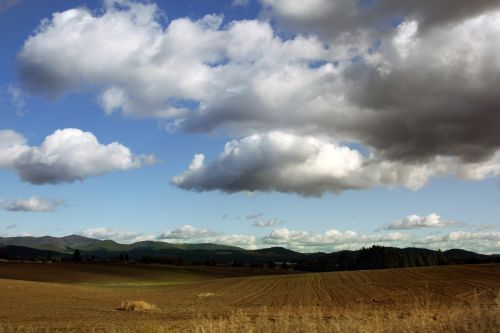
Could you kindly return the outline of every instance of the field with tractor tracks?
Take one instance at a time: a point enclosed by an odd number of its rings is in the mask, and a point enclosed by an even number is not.
[[[499,264],[428,267],[382,270],[275,275],[279,270],[269,271],[216,267],[184,267],[72,264],[35,264],[1,263],[0,268],[0,331],[9,332],[169,332],[173,331],[210,332],[467,332],[500,332],[500,268]],[[141,301],[152,308],[124,309],[121,304],[126,301]],[[271,275],[254,275],[258,273]]]

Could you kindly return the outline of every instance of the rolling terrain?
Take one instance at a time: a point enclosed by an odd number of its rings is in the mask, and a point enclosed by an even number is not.
[[[199,264],[212,263],[223,264],[236,263],[247,266],[269,266],[270,262],[287,262],[294,263],[297,270],[306,271],[325,271],[388,268],[439,265],[451,263],[456,264],[500,262],[500,255],[485,255],[458,249],[451,249],[444,252],[420,248],[398,248],[374,246],[370,248],[353,251],[341,251],[329,253],[318,252],[314,253],[302,253],[281,247],[275,247],[252,250],[231,246],[206,243],[194,244],[171,243],[156,241],[146,241],[129,244],[122,244],[109,240],[101,240],[83,237],[78,235],[71,235],[63,237],[14,237],[0,238],[0,259],[21,260],[71,260],[75,249],[80,252],[83,260],[106,262],[113,261],[124,261],[120,257],[127,256],[131,261],[149,263],[174,264],[180,260],[183,264],[195,263]]]
[[[403,323],[418,320],[425,321],[427,329],[432,326],[438,331],[457,331],[473,327],[478,332],[494,332],[499,326],[500,264],[428,267],[346,272],[335,272],[280,275],[246,276],[255,273],[248,269],[212,267],[185,268],[114,265],[74,264],[11,264],[0,264],[0,290],[2,290],[0,324],[8,331],[7,327],[40,327],[82,332],[92,329],[134,331],[150,328],[147,332],[194,329],[200,323],[216,332],[245,330],[245,325],[257,325],[256,331],[284,331],[274,325],[294,322],[298,325],[309,325],[311,320],[318,325],[316,331],[343,331],[335,328],[349,327],[352,332],[371,317],[373,327],[380,325],[380,332],[392,331],[395,324],[384,321],[383,317],[392,316]],[[147,312],[127,312],[116,310],[124,300],[142,300],[155,305],[157,310]],[[442,330],[447,325],[451,325],[457,330]]]

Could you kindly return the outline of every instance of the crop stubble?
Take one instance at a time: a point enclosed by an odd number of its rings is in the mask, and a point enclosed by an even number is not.
[[[57,277],[53,277],[50,282],[23,281],[15,274],[16,279],[0,279],[0,289],[2,293],[0,300],[0,324],[63,328],[70,328],[83,331],[93,328],[118,327],[135,327],[147,322],[160,323],[177,329],[185,327],[198,317],[222,318],[239,309],[252,318],[258,316],[264,306],[271,313],[279,313],[287,308],[315,308],[328,312],[343,313],[362,308],[377,310],[384,309],[388,311],[410,308],[416,304],[424,304],[432,308],[480,306],[498,313],[500,289],[500,265],[488,265],[410,268],[389,270],[320,273],[272,276],[255,276],[224,278],[214,268],[212,276],[205,272],[203,278],[194,276],[188,278],[188,283],[163,286],[112,288],[82,285],[79,279],[76,284],[68,280],[67,267],[54,265],[50,269],[51,274],[57,274],[57,269],[61,270],[61,282],[56,282]],[[142,300],[157,305],[157,311],[150,313],[128,313],[116,310],[124,300]],[[212,297],[198,298],[201,293],[213,293]],[[30,280],[29,269],[23,268],[26,280]],[[11,269],[15,270],[14,266],[0,266],[0,270]],[[186,276],[200,274],[187,270]],[[32,270],[38,270],[44,267],[33,265]]]

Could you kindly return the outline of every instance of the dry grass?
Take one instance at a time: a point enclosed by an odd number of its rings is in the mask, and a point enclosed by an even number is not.
[[[268,332],[399,333],[423,332],[452,333],[472,332],[483,333],[500,333],[500,265],[480,265],[351,272],[319,273],[272,277],[272,276],[218,279],[153,288],[139,287],[131,289],[82,286],[57,283],[47,283],[0,279],[0,333],[54,333],[59,332],[98,333],[146,333],[189,332],[193,333],[246,332],[259,333]],[[157,305],[155,310],[144,311],[142,304],[135,309],[130,301],[121,307],[128,311],[117,311],[117,306],[124,300],[141,300]]]
[[[450,305],[442,304],[438,305],[419,301],[410,306],[396,310],[392,307],[382,307],[362,305],[350,308],[324,309],[320,307],[296,307],[288,306],[278,309],[266,307],[243,309],[232,311],[227,315],[213,318],[204,316],[188,321],[181,327],[171,327],[168,322],[144,323],[136,328],[121,328],[113,327],[88,330],[88,332],[123,333],[165,333],[169,332],[210,333],[278,333],[282,332],[293,333],[305,332],[318,333],[409,333],[425,332],[446,333],[463,333],[467,332],[482,333],[495,333],[500,332],[500,307],[496,306],[464,305]],[[0,332],[7,333],[36,333],[77,332],[77,330],[12,327],[0,327]]]
[[[120,308],[119,306],[118,310],[136,312],[146,312],[154,310],[158,309],[157,308],[156,306],[147,302],[141,300],[139,301],[126,301],[122,302]]]
[[[297,333],[301,332],[324,333],[411,333],[415,332],[458,333],[466,332],[485,333],[491,333],[500,332],[500,312],[498,308],[494,309],[476,306],[468,307],[451,307],[445,306],[435,307],[428,304],[417,304],[409,308],[399,310],[370,307],[344,310],[323,309],[319,307],[309,308],[300,307],[296,308],[290,307],[275,311],[263,306],[256,314],[249,314],[242,310],[235,311],[228,316],[214,319],[210,318],[201,318],[190,326],[187,331],[195,333],[233,333],[242,332],[263,333],[282,332]],[[162,333],[161,329],[150,333]]]

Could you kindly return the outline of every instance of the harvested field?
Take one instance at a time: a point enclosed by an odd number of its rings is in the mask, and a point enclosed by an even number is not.
[[[10,279],[42,282],[61,283],[113,286],[127,286],[155,284],[181,283],[228,277],[236,277],[284,273],[276,270],[224,267],[184,266],[140,265],[114,264],[84,264],[62,263],[47,264],[31,263],[10,263],[0,262],[0,279]]]
[[[457,332],[466,331],[496,332],[500,326],[500,265],[493,265],[449,266],[367,271],[300,274],[296,275],[231,277],[226,274],[203,275],[200,279],[191,277],[185,283],[150,286],[131,285],[126,288],[108,288],[102,279],[100,285],[82,285],[82,279],[75,282],[55,282],[21,281],[16,267],[0,266],[0,277],[9,276],[8,269],[16,272],[17,279],[0,279],[1,300],[0,324],[4,327],[38,327],[83,332],[94,329],[108,332],[111,327],[117,332],[137,331],[144,328],[144,332],[165,332],[169,330],[195,330],[202,325],[206,331],[223,332],[247,330],[256,326],[262,329],[256,331],[294,331],[291,326],[284,330],[284,325],[294,325],[307,331],[327,332],[332,331],[367,331],[362,329],[369,327],[368,332],[397,331],[394,321],[409,326],[400,332],[425,331]],[[126,300],[142,300],[157,306],[155,312],[125,312],[116,309]],[[198,297],[209,292],[211,297]],[[68,266],[69,272],[75,272]]]

